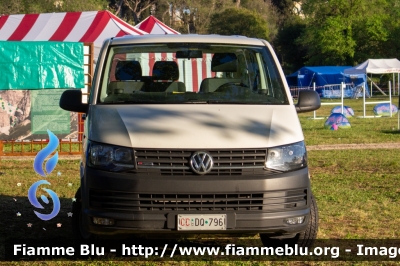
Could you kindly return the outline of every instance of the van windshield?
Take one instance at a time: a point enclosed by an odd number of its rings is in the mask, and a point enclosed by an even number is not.
[[[99,98],[100,103],[109,104],[123,104],[127,103],[148,104],[185,104],[189,103],[200,104],[289,104],[285,90],[275,62],[267,47],[225,44],[185,43],[166,43],[160,44],[112,46],[108,52],[106,63],[102,77]]]

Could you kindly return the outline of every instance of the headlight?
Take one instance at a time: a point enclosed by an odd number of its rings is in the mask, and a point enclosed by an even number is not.
[[[135,164],[133,152],[133,149],[124,147],[102,144],[95,143],[91,142],[88,151],[88,162],[89,166],[106,170],[115,171],[121,171],[129,169],[135,168]]]
[[[307,158],[306,149],[303,141],[285,146],[276,147],[268,149],[267,159],[265,163],[265,168],[272,169],[284,171],[289,171],[306,167],[307,165]]]

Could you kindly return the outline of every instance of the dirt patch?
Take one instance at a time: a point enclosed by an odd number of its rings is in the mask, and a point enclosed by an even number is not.
[[[400,143],[371,143],[367,144],[346,144],[326,145],[317,145],[307,146],[307,150],[309,151],[314,150],[339,150],[360,149],[400,149]]]

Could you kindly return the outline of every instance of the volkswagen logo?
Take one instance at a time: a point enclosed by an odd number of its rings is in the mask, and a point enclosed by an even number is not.
[[[198,174],[202,175],[206,174],[210,172],[214,164],[212,156],[209,153],[205,152],[196,152],[191,156],[190,161],[190,165],[193,171]]]

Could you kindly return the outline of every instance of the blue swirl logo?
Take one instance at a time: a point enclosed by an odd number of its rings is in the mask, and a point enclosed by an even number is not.
[[[49,189],[45,188],[42,189],[47,192],[50,195],[53,202],[53,209],[51,213],[49,214],[42,214],[36,211],[34,211],[38,218],[45,221],[49,220],[53,218],[59,213],[60,209],[60,202],[58,197],[57,194],[53,191]],[[44,208],[38,201],[36,197],[36,192],[39,186],[43,184],[46,184],[50,185],[49,181],[44,180],[40,180],[40,181],[35,182],[30,188],[28,192],[28,198],[30,202],[33,206],[37,208],[42,209]],[[46,196],[42,195],[41,196],[42,201],[47,204],[50,202]]]
[[[39,152],[35,158],[33,167],[36,173],[44,177],[52,172],[56,166],[58,159],[58,151],[49,159],[47,161],[45,165],[46,174],[42,166],[45,160],[50,154],[56,150],[59,144],[58,138],[49,130],[47,130],[49,137],[49,144]],[[34,211],[38,218],[45,221],[49,220],[53,218],[59,213],[60,209],[60,200],[55,192],[47,188],[43,188],[50,196],[53,202],[53,211],[49,214],[42,214],[36,211]],[[36,194],[39,186],[43,184],[52,185],[47,180],[41,180],[34,183],[29,189],[28,194],[28,198],[31,204],[35,207],[41,209],[45,208],[37,201]],[[41,199],[45,204],[49,204],[49,201],[47,197],[41,194]]]
[[[42,165],[47,156],[48,156],[53,152],[55,151],[59,144],[59,141],[57,137],[49,130],[47,130],[49,137],[49,144],[44,148],[40,151],[38,153],[35,158],[34,163],[34,168],[35,172],[44,177],[46,177],[46,175],[44,172]],[[54,169],[58,161],[58,152],[56,152],[54,156],[49,159],[46,163],[46,170],[47,174],[50,174]]]

